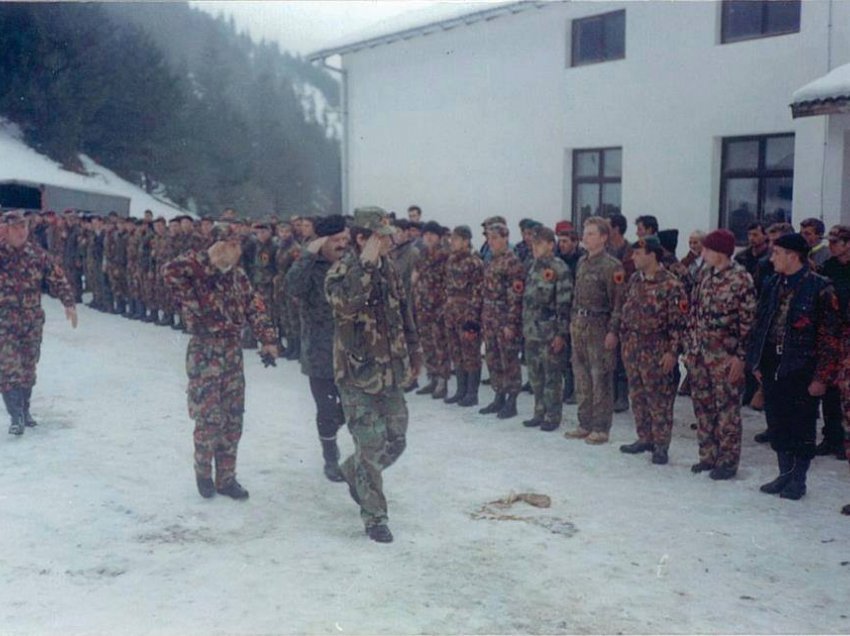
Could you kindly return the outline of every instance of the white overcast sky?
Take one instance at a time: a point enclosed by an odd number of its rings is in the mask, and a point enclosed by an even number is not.
[[[390,17],[409,11],[413,11],[441,3],[412,0],[374,0],[370,1],[352,0],[341,1],[337,0],[316,1],[300,0],[255,0],[216,1],[196,1],[191,4],[215,15],[222,13],[233,16],[239,29],[246,29],[257,40],[262,38],[277,41],[282,49],[304,54],[317,50]]]

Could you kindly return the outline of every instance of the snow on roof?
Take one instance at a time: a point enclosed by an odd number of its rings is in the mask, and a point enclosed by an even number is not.
[[[795,91],[792,97],[792,104],[799,104],[809,102],[828,101],[842,99],[850,99],[850,64],[845,64],[834,69],[825,75]]]
[[[460,2],[441,2],[421,9],[408,12],[380,21],[372,26],[348,35],[320,50],[308,55],[307,59],[311,61],[321,60],[333,55],[349,53],[359,50],[431,33],[494,18],[503,15],[515,14],[533,8],[541,8],[554,0],[536,2],[527,0],[509,2],[488,0],[477,0]]]
[[[25,144],[19,129],[7,121],[0,118],[0,155],[3,159],[0,169],[0,180],[15,180],[25,182],[32,182],[127,197],[131,199],[130,208],[130,215],[141,217],[146,209],[152,210],[155,215],[169,218],[188,213],[172,203],[155,197],[103,167],[84,155],[79,156],[88,174],[84,175],[63,169],[58,163],[39,153]]]

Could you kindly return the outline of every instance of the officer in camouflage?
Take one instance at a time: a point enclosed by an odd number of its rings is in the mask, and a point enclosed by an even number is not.
[[[65,307],[65,314],[74,329],[77,325],[74,292],[57,260],[28,240],[27,220],[18,212],[13,210],[4,216],[0,225],[0,388],[6,408],[11,418],[9,434],[22,435],[26,426],[36,426],[30,411],[31,394],[36,381],[36,366],[39,359],[45,314],[41,306],[42,287],[46,284],[50,294],[59,299]]]
[[[544,431],[555,431],[560,425],[563,407],[563,371],[568,362],[565,352],[569,335],[570,314],[573,291],[572,277],[568,267],[562,260],[554,256],[555,236],[551,229],[541,226],[534,229],[532,240],[533,260],[526,278],[522,302],[523,332],[529,377],[534,396],[534,413],[532,418],[523,422],[524,426],[531,427],[539,426]]]
[[[454,395],[445,398],[445,403],[476,403],[481,372],[481,329],[480,325],[481,303],[481,285],[484,265],[480,257],[471,251],[471,231],[468,226],[462,225],[454,228],[450,237],[451,250],[446,262],[445,285],[446,289],[445,326],[449,349],[457,380],[457,389]],[[474,385],[468,398],[468,391]]]
[[[438,223],[431,221],[424,224],[422,231],[422,241],[423,247],[421,256],[414,266],[413,281],[413,293],[416,312],[416,320],[423,351],[425,366],[430,379],[429,383],[416,392],[421,395],[431,394],[433,399],[444,399],[447,394],[447,383],[450,372],[450,362],[449,353],[444,341],[446,330],[445,325],[446,285],[446,263],[450,253],[441,244],[442,228]]]
[[[197,487],[202,497],[209,498],[217,492],[238,500],[248,499],[249,494],[236,479],[237,448],[241,438],[245,391],[242,351],[240,337],[244,325],[249,324],[256,338],[263,343],[262,353],[267,356],[277,356],[275,335],[267,309],[260,295],[254,292],[244,271],[237,266],[241,257],[241,247],[238,236],[215,242],[207,251],[189,251],[162,266],[163,280],[185,320],[187,332],[192,336],[188,344],[186,363],[189,381],[187,390],[189,414],[195,421],[194,442],[195,448],[194,459]],[[215,462],[215,483],[212,478],[213,458]]]
[[[675,372],[685,331],[688,306],[684,286],[674,275],[661,265],[663,249],[657,237],[649,236],[632,244],[631,260],[637,271],[631,276],[623,304],[620,334],[622,356],[628,378],[629,395],[637,432],[637,442],[619,447],[621,452],[631,454],[652,451],[652,463],[660,465],[668,463],[668,451],[672,433],[674,404],[677,386]]]
[[[517,415],[516,399],[522,385],[520,354],[522,329],[522,298],[524,289],[525,269],[522,262],[508,246],[508,227],[496,222],[485,229],[493,258],[486,264],[482,284],[482,308],[481,321],[485,345],[485,356],[492,386],[495,393],[493,402],[479,412],[484,414],[495,413],[501,420]]]
[[[338,465],[340,454],[337,442],[337,431],[346,422],[338,389],[334,380],[333,350],[334,334],[334,318],[324,290],[325,278],[332,265],[341,259],[348,246],[350,235],[342,216],[335,215],[318,219],[315,225],[317,238],[310,242],[297,261],[292,264],[286,276],[285,286],[291,296],[297,300],[301,316],[301,372],[309,378],[310,389],[317,407],[316,423],[324,460],[324,474],[330,480],[336,482],[344,481]]]
[[[352,249],[329,270],[325,284],[325,290],[335,318],[334,360],[335,378],[341,394],[344,410],[355,445],[355,452],[340,466],[352,497],[359,505],[368,536],[376,542],[390,542],[393,538],[387,524],[387,504],[383,492],[382,471],[396,461],[405,449],[408,415],[403,388],[420,371],[417,335],[402,283],[388,255],[392,245],[393,228],[388,225],[387,215],[380,207],[355,209],[352,230]]]
[[[585,439],[586,443],[597,445],[607,443],[613,419],[613,374],[616,364],[616,352],[625,284],[625,272],[621,263],[605,251],[610,229],[608,222],[600,217],[591,217],[585,220],[582,235],[587,254],[580,258],[577,266],[571,322],[572,361],[578,406],[578,428],[565,434],[567,438]]]
[[[692,403],[698,426],[699,461],[690,468],[695,473],[709,471],[713,480],[726,480],[735,476],[740,459],[742,426],[740,412],[745,380],[745,359],[756,308],[755,290],[752,279],[743,267],[731,260],[735,247],[735,237],[729,230],[721,229],[708,233],[703,242],[703,259],[705,263],[691,296],[685,350],[685,361],[690,375]]]

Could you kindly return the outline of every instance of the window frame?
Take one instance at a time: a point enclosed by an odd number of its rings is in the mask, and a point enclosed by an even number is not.
[[[731,179],[754,179],[758,180],[756,214],[753,222],[764,221],[764,210],[766,183],[768,179],[777,178],[789,178],[793,181],[795,169],[779,168],[766,168],[767,143],[769,139],[788,138],[795,139],[795,165],[796,163],[796,136],[794,132],[788,133],[775,133],[760,135],[752,135],[725,137],[721,139],[720,197],[719,206],[719,227],[729,229],[726,207],[727,181]],[[729,145],[734,143],[759,141],[758,154],[758,164],[755,170],[749,169],[727,169]],[[794,210],[792,200],[792,219]]]
[[[626,9],[624,8],[608,12],[572,19],[570,31],[570,67],[578,67],[607,62],[625,59],[626,55]],[[604,23],[605,19],[617,14],[623,14],[623,38],[622,55],[617,57],[604,57],[600,59],[595,59],[583,61],[576,61],[576,55],[577,29],[581,23],[593,20],[600,20],[603,22],[602,35],[602,49],[604,55],[605,43],[605,34]]]
[[[601,211],[603,207],[603,185],[608,184],[620,184],[622,193],[622,146],[605,146],[607,147],[583,148],[576,148],[572,150],[572,163],[571,180],[572,186],[571,201],[571,216],[574,226],[578,227],[581,222],[579,211],[576,207],[578,188],[578,184],[593,184],[598,186],[597,204],[596,208]],[[577,173],[578,163],[577,156],[582,153],[590,153],[592,152],[599,153],[599,168],[596,176],[591,177],[585,176],[580,177]],[[621,151],[621,164],[620,177],[605,177],[605,154],[609,151]],[[622,211],[622,200],[620,207]]]
[[[799,12],[796,28],[791,30],[767,32],[766,30],[768,22],[768,6],[772,0],[747,0],[755,4],[759,4],[761,8],[761,28],[759,34],[733,37],[727,36],[728,16],[728,11],[731,6],[730,0],[722,0],[721,5],[721,17],[720,44],[734,44],[734,43],[799,33],[801,29],[802,15],[802,0],[788,0],[797,2]]]

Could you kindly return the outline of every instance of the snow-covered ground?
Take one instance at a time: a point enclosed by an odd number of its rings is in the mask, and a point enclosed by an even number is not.
[[[26,145],[22,139],[20,130],[7,120],[0,118],[0,180],[20,180],[123,196],[131,198],[130,211],[131,216],[141,217],[146,209],[151,209],[156,216],[162,216],[169,219],[175,216],[188,213],[170,201],[153,196],[137,186],[125,180],[85,155],[79,156],[88,174],[84,175],[63,169],[60,164]]]
[[[368,540],[344,486],[324,480],[308,387],[293,361],[265,370],[254,352],[246,352],[247,409],[238,478],[252,493],[249,501],[201,500],[193,485],[191,422],[185,408],[185,335],[80,308],[80,328],[72,331],[55,300],[45,300],[48,318],[33,411],[41,424],[20,438],[0,437],[0,633],[73,634],[318,634],[711,633],[850,633],[850,520],[837,512],[850,498],[848,466],[829,457],[816,460],[810,475],[810,494],[795,503],[759,493],[757,486],[775,476],[772,453],[751,441],[762,418],[747,410],[742,471],[734,481],[717,483],[688,471],[697,456],[689,401],[679,399],[670,466],[652,466],[648,456],[625,456],[616,447],[634,439],[629,415],[616,416],[611,445],[596,447],[520,426],[530,411],[530,396],[520,396],[521,417],[505,421],[411,395],[408,451],[384,476],[395,543],[381,546]],[[473,519],[482,505],[513,492],[549,494],[553,506],[542,510],[520,503],[504,513],[531,520]],[[343,453],[351,449],[350,437],[342,434]]]

